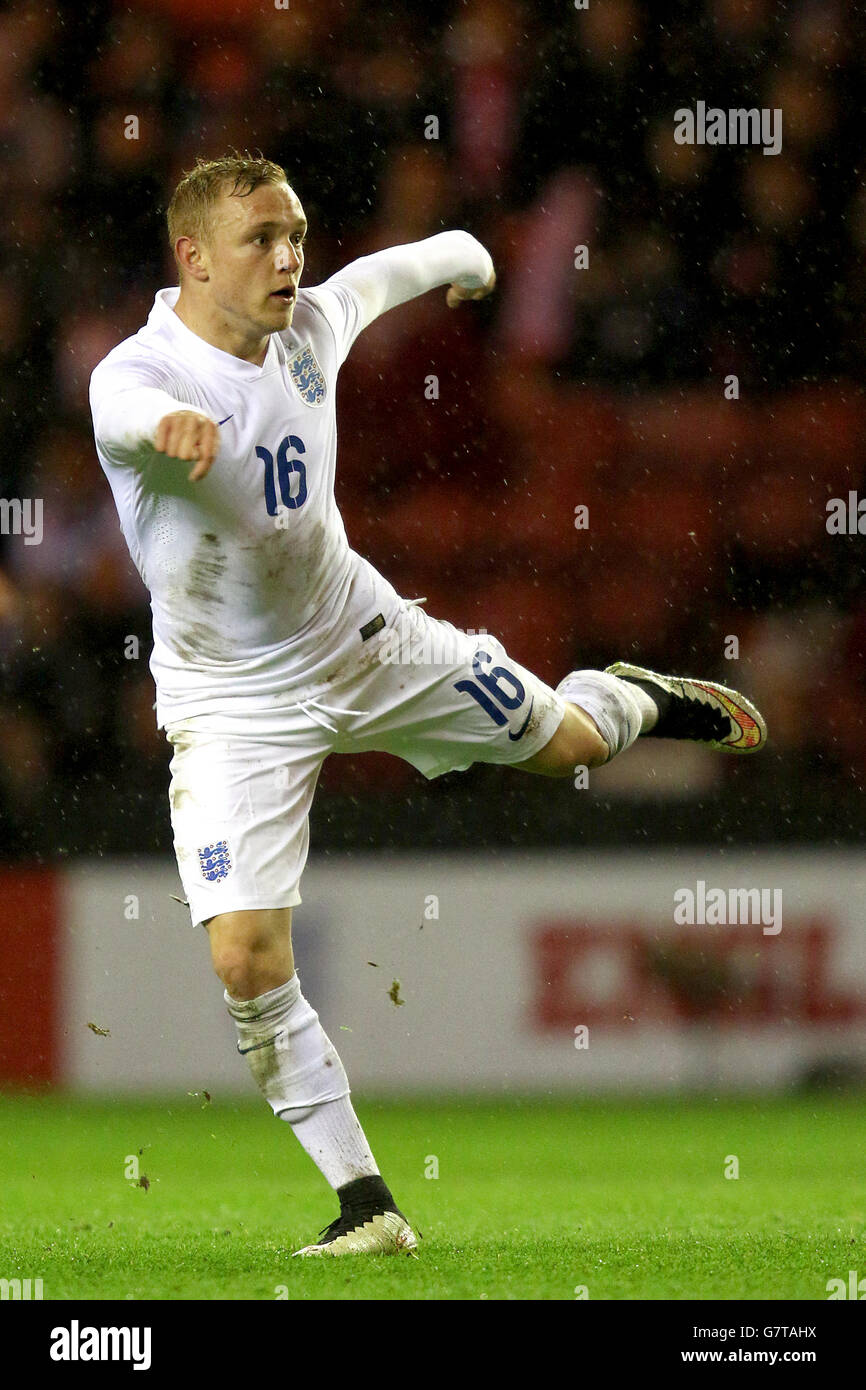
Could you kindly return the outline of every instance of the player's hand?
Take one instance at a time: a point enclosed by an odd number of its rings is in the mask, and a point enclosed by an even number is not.
[[[449,288],[446,295],[446,302],[448,307],[453,309],[466,300],[479,300],[489,295],[494,289],[496,282],[496,275],[494,270],[490,279],[485,286],[474,289],[468,289],[453,283]]]
[[[157,452],[185,461],[196,461],[188,476],[190,481],[197,481],[205,476],[214,462],[219,449],[219,430],[216,422],[196,411],[180,410],[166,415],[160,420],[155,433],[154,446]]]

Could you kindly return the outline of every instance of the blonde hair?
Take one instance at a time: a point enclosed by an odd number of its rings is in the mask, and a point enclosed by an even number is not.
[[[233,151],[227,155],[213,160],[197,159],[194,167],[184,173],[173,194],[166,212],[169,241],[177,262],[175,247],[178,237],[187,236],[207,240],[212,228],[212,209],[230,184],[229,196],[247,196],[262,184],[289,183],[283,167],[261,156]]]

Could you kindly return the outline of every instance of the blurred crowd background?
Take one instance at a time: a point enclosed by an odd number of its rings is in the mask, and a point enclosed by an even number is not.
[[[0,496],[44,499],[43,544],[0,536],[0,855],[9,858],[168,848],[168,746],[154,725],[148,598],[128,558],[93,445],[86,389],[95,362],[146,320],[157,288],[176,282],[162,218],[175,181],[196,158],[250,147],[283,164],[310,217],[306,283],[315,284],[358,255],[460,226],[490,248],[500,279],[492,299],[451,312],[438,292],[390,314],[361,336],[340,377],[338,491],[351,544],[434,615],[500,636],[513,656],[554,684],[570,669],[630,658],[661,670],[716,677],[748,691],[766,709],[773,746],[752,765],[656,743],[596,777],[591,797],[484,767],[428,784],[410,767],[384,755],[328,760],[314,811],[314,845],[628,842],[673,839],[858,839],[865,762],[866,601],[860,536],[827,533],[827,500],[865,490],[866,198],[862,133],[866,54],[863,15],[836,0],[717,0],[653,7],[626,0],[593,0],[588,9],[494,0],[441,4],[217,0],[21,1],[0,7]],[[696,104],[783,109],[783,152],[676,144],[673,112]],[[588,268],[575,267],[576,247],[588,247]]]

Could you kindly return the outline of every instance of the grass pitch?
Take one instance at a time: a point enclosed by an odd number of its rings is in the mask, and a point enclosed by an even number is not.
[[[826,1280],[866,1270],[866,1104],[857,1096],[745,1101],[369,1103],[359,1098],[356,1106],[384,1174],[405,1213],[423,1235],[419,1258],[291,1260],[292,1250],[308,1242],[336,1215],[335,1199],[286,1126],[276,1121],[262,1103],[219,1104],[183,1094],[158,1103],[26,1097],[0,1098],[0,1278],[43,1278],[45,1300],[363,1299],[572,1300],[583,1286],[591,1300],[827,1299]]]

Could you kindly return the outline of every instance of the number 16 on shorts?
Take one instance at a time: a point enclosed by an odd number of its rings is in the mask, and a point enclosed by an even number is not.
[[[485,669],[493,660],[491,654],[479,648],[473,656],[473,670],[476,680],[465,679],[454,683],[454,688],[471,696],[497,726],[501,727],[508,723],[506,711],[512,712],[520,708],[526,697],[525,687],[517,677],[503,666],[494,666],[490,669]],[[530,705],[530,710],[521,728],[516,734],[510,732],[509,737],[513,740],[519,739],[525,731],[532,709]],[[511,687],[511,691],[504,687],[503,683]]]

